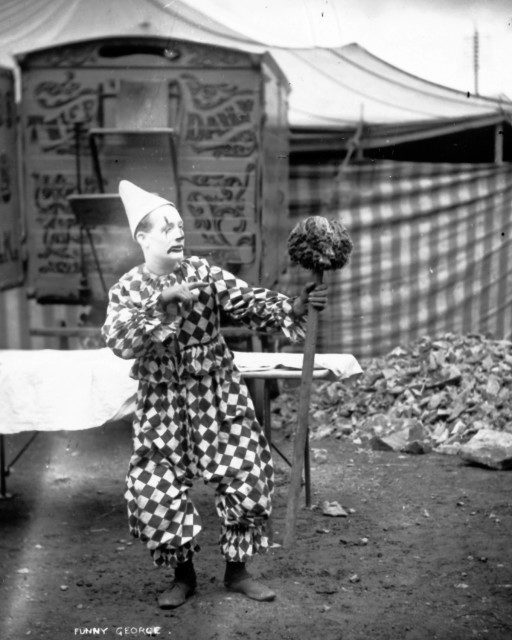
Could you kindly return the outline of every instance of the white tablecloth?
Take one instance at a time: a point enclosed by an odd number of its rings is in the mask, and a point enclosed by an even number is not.
[[[133,361],[119,359],[108,348],[89,350],[0,350],[0,433],[6,434],[36,430],[79,430],[101,425],[113,418],[129,413],[133,407],[130,400],[137,388],[137,382],[128,376]],[[235,352],[235,363],[241,372],[259,371],[282,367],[302,369],[302,354]],[[317,354],[315,361],[315,368],[328,369],[332,372],[332,378],[347,378],[358,374],[362,371],[356,359],[351,354]]]

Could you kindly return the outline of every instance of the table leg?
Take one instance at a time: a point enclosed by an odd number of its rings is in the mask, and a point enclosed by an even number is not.
[[[265,378],[263,393],[263,412],[262,419],[266,438],[270,448],[274,448],[290,467],[291,463],[272,443],[271,420],[270,389],[270,381]],[[305,494],[305,502],[307,507],[311,507],[311,480],[310,457],[310,453],[309,430],[308,429],[304,453],[304,472]]]
[[[6,490],[6,479],[10,474],[10,470],[15,463],[23,454],[38,435],[39,432],[36,431],[25,444],[12,461],[7,465],[5,461],[5,439],[3,434],[0,434],[0,499],[4,499],[13,498],[12,494],[8,494]]]
[[[11,497],[6,490],[6,478],[8,474],[8,470],[5,463],[5,442],[4,435],[0,433],[0,499],[7,499]]]

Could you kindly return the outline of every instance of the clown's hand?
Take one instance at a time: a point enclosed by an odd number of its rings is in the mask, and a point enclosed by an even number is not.
[[[311,282],[305,285],[300,295],[293,301],[293,312],[295,316],[300,317],[304,316],[307,312],[309,303],[318,311],[322,311],[327,304],[327,299],[328,287],[324,284],[318,284]]]
[[[171,304],[178,304],[182,310],[189,311],[199,296],[200,290],[209,284],[205,282],[184,282],[165,288],[162,292],[160,298],[162,306],[166,309]]]

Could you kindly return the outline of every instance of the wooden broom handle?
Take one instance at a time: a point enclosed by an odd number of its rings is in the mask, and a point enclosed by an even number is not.
[[[290,479],[290,485],[287,505],[284,540],[282,544],[289,549],[295,540],[295,530],[301,487],[305,448],[307,439],[309,418],[310,400],[318,326],[318,311],[309,303],[300,390],[297,430],[295,436],[293,458]],[[315,276],[315,284],[323,284],[323,271],[316,271]]]

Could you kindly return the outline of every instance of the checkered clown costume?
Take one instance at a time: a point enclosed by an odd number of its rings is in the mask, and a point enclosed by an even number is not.
[[[233,356],[219,331],[221,309],[235,321],[242,321],[257,330],[280,330],[292,341],[301,341],[305,334],[304,320],[292,317],[292,298],[260,287],[253,287],[223,269],[209,265],[204,259],[193,257],[184,260],[175,273],[159,276],[150,273],[144,264],[136,267],[123,276],[110,290],[108,312],[102,331],[108,347],[121,358],[136,359],[130,375],[139,381],[134,422],[133,452],[129,465],[126,493],[130,532],[147,545],[156,565],[174,566],[191,558],[199,548],[195,540],[201,529],[200,517],[188,494],[194,478],[199,476],[216,487],[216,509],[221,521],[220,548],[227,561],[244,562],[256,553],[265,552],[269,546],[264,527],[270,513],[274,483],[272,462],[269,446],[259,424],[246,386],[233,362]],[[195,281],[206,282],[191,310],[180,315],[164,310],[158,299],[163,289],[178,283]]]

